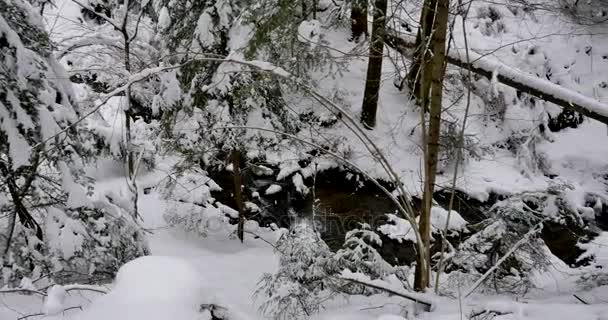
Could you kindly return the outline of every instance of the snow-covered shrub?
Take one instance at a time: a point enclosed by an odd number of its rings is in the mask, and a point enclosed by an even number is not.
[[[221,188],[210,178],[200,172],[186,169],[173,175],[167,176],[157,188],[157,190],[168,203],[164,217],[165,221],[172,226],[177,226],[187,232],[195,234],[202,237],[206,237],[211,229],[219,229],[229,224],[230,217],[237,218],[239,213],[232,209],[220,204],[213,205],[211,202],[212,198],[211,191],[221,191]]]
[[[579,215],[566,204],[564,199],[557,195],[549,193],[526,193],[513,196],[494,205],[489,213],[489,218],[476,225],[468,227],[478,231],[458,246],[457,250],[450,260],[446,269],[450,274],[448,286],[452,288],[465,282],[470,282],[474,281],[487,271],[530,231],[541,223],[553,222],[566,225],[570,223],[581,226],[582,221]],[[529,236],[486,280],[486,288],[491,288],[503,292],[524,292],[534,286],[531,278],[534,272],[545,269],[549,264],[547,255],[551,254],[540,235],[540,229]]]
[[[40,226],[45,230],[44,239],[40,240],[30,230],[19,225],[15,229],[13,239],[3,263],[2,273],[5,284],[17,285],[23,277],[39,278],[44,277],[55,283],[97,283],[110,281],[123,263],[149,253],[144,234],[140,226],[123,213],[122,209],[109,207],[101,201],[90,206],[64,210],[56,208],[47,208],[41,217],[45,216],[45,222]]]
[[[279,268],[275,274],[265,274],[260,281],[256,293],[256,298],[261,301],[260,310],[274,319],[306,319],[319,310],[321,303],[327,299],[330,294],[326,290],[331,280],[332,271],[330,267],[331,253],[328,247],[308,223],[302,222],[294,225],[277,243],[276,249],[280,255]]]
[[[347,269],[355,273],[361,273],[367,276],[371,279],[381,279],[395,272],[394,268],[382,258],[376,249],[382,246],[382,242],[378,234],[375,233],[368,224],[362,224],[359,229],[354,229],[348,232],[345,237],[345,241],[341,249],[334,254],[335,268],[342,270]],[[367,289],[359,285],[353,284],[339,287],[340,291],[350,293],[363,293],[368,292]]]
[[[0,116],[3,120],[0,129],[0,168],[2,179],[0,190],[3,200],[0,209],[0,267],[2,271],[1,285],[15,285],[24,277],[46,277],[56,282],[68,281],[78,278],[93,282],[95,277],[111,278],[121,263],[147,253],[145,239],[130,209],[120,195],[103,193],[95,190],[95,181],[85,175],[84,166],[96,152],[97,144],[85,125],[73,125],[83,111],[75,105],[72,90],[64,71],[53,58],[50,40],[40,24],[41,19],[28,4],[20,0],[0,1]]]

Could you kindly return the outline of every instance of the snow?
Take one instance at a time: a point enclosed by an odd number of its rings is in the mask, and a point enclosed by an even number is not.
[[[446,227],[446,223],[448,223],[447,226],[448,230],[458,231],[462,231],[466,229],[467,222],[462,218],[458,212],[452,210],[450,214],[449,223],[448,222],[448,211],[440,207],[431,207],[431,224],[434,229],[443,231]]]
[[[129,262],[120,269],[112,288],[107,295],[87,295],[87,300],[66,292],[67,286],[52,286],[44,303],[33,296],[1,297],[0,319],[17,319],[17,313],[4,307],[16,306],[21,314],[41,312],[58,317],[82,320],[132,319],[159,320],[171,319],[200,320],[209,318],[209,314],[199,309],[202,304],[216,303],[227,308],[233,319],[264,319],[252,302],[252,292],[263,273],[276,271],[277,258],[271,246],[263,240],[274,243],[280,232],[273,233],[248,220],[245,229],[257,233],[261,240],[247,233],[243,244],[234,239],[234,226],[221,223],[210,227],[205,238],[195,236],[176,226],[168,226],[162,215],[168,210],[182,210],[180,206],[171,207],[155,190],[148,194],[140,194],[141,213],[149,235],[152,255]],[[588,119],[579,128],[563,130],[536,144],[536,151],[544,157],[558,178],[552,180],[537,172],[530,175],[530,169],[509,150],[494,147],[496,143],[514,135],[536,129],[541,117],[556,112],[554,106],[540,102],[531,110],[524,104],[509,104],[505,113],[505,122],[498,126],[479,120],[487,114],[481,97],[475,95],[472,101],[473,117],[466,129],[466,135],[474,137],[482,152],[465,160],[456,187],[481,201],[490,199],[490,192],[508,195],[532,191],[544,191],[558,183],[565,183],[572,187],[564,193],[569,204],[574,208],[580,207],[589,191],[605,197],[607,192],[603,175],[608,169],[608,148],[605,125]],[[472,17],[467,20],[474,60],[490,52],[488,57],[475,61],[476,65],[493,70],[493,78],[499,75],[513,78],[572,102],[586,105],[599,114],[607,115],[608,93],[595,87],[607,72],[600,54],[607,49],[605,36],[558,36],[543,40],[544,33],[573,33],[551,14],[538,13],[536,18],[513,16],[505,6],[498,6],[507,30],[500,36],[486,36],[490,19]],[[551,291],[547,287],[522,296],[474,296],[463,300],[462,313],[455,298],[440,298],[439,308],[431,313],[413,315],[402,298],[381,294],[340,298],[329,302],[314,319],[384,320],[415,319],[441,320],[466,318],[471,311],[490,309],[511,312],[495,319],[579,319],[607,320],[605,299],[608,294],[606,286],[580,292],[573,283],[579,271],[555,263],[542,275],[558,289]],[[407,190],[415,195],[420,193],[420,161],[418,113],[388,79],[398,70],[385,58],[377,127],[369,135],[394,166]],[[328,31],[316,20],[302,22],[298,27],[299,39],[315,46],[321,34],[327,36],[331,46],[353,55],[346,71],[334,79],[318,79],[320,93],[327,97],[339,96],[346,111],[355,118],[360,110],[367,61],[356,45],[346,42],[345,29]],[[51,248],[63,251],[65,259],[77,256],[83,232],[62,212],[50,212],[50,230],[60,236],[50,240]],[[376,161],[358,142],[354,135],[338,125],[321,133],[326,137],[341,136],[339,154],[348,154],[353,162],[375,177],[386,178]],[[309,192],[303,180],[312,176],[318,167],[301,168],[297,161],[302,154],[280,150],[275,157],[269,153],[268,162],[281,168],[277,180],[288,180],[303,194]],[[129,84],[159,73],[160,81],[168,88],[155,104],[157,112],[183,94],[172,80],[176,71],[158,67],[131,76]],[[219,185],[196,176],[183,179],[187,188],[177,190],[174,200],[206,203],[212,190],[219,190]],[[292,76],[285,70],[262,60],[248,61],[237,53],[221,66],[228,73],[247,65],[287,78]],[[392,239],[415,241],[411,225],[405,220],[393,214],[387,216],[394,225],[383,225],[378,229]],[[608,265],[608,233],[601,233],[596,239],[580,246],[597,259],[594,267]],[[24,164],[29,156],[28,148],[17,134],[14,124],[6,123],[14,165]],[[101,165],[88,169],[117,194],[123,182],[116,172]],[[211,14],[205,13],[199,18],[196,34],[203,45],[212,42],[215,30],[211,30]],[[244,47],[252,29],[244,26],[230,30],[229,47],[236,51]],[[430,214],[433,230],[444,230],[447,220],[447,210],[434,206]],[[219,203],[216,208],[196,211],[205,217],[223,214],[238,217],[238,211]],[[319,111],[319,103],[296,95],[290,100],[294,107]],[[114,151],[118,150],[121,137],[116,125],[98,129],[113,142]],[[467,223],[456,211],[451,211],[448,230],[465,231]],[[534,76],[549,63],[561,84],[553,84]],[[516,94],[504,88],[493,79],[487,83],[489,92],[504,92],[506,102],[516,100]],[[68,204],[75,207],[84,199],[82,191],[65,184],[70,191]],[[55,39],[64,39],[72,22],[64,21],[53,27]],[[122,98],[107,99],[108,109],[100,110],[106,118],[121,105]],[[341,166],[334,158],[317,159],[320,170]],[[167,8],[161,8],[158,28],[163,29],[171,24]],[[218,18],[225,24],[232,12],[217,1]],[[450,109],[450,121],[459,121],[463,105],[456,102]],[[438,176],[437,186],[450,185],[451,169]],[[589,57],[574,51],[582,44],[593,44],[593,52]],[[58,10],[79,10],[71,1],[57,2]],[[451,53],[462,58],[462,39],[456,39]],[[283,191],[280,185],[272,184],[262,192],[268,195]],[[154,177],[142,176],[141,185],[157,186]],[[533,47],[544,48],[545,53],[529,56],[526,52]],[[576,292],[592,305],[584,305],[571,296]],[[303,130],[299,135],[305,139],[320,138]],[[65,308],[80,305],[86,309],[62,312]],[[57,128],[49,125],[45,137],[55,133]],[[34,288],[37,283],[25,281],[21,287]],[[203,185],[197,192],[185,192],[195,185]],[[449,92],[462,93],[462,88],[447,87]],[[251,121],[261,121],[260,113],[252,115]],[[111,93],[117,95],[125,90],[124,85]],[[269,168],[261,168],[260,173],[270,175]],[[246,206],[255,210],[256,206],[247,201]],[[461,22],[456,20],[455,27],[459,32]],[[474,9],[488,3],[474,3]],[[51,114],[41,113],[49,119]]]
[[[301,174],[299,173],[297,173],[293,175],[292,180],[293,184],[295,187],[297,192],[298,192],[304,195],[308,194],[309,190],[309,188],[305,185]]]
[[[388,223],[380,226],[377,230],[390,238],[399,241],[399,242],[408,241],[416,242],[416,237],[410,223],[405,219],[393,214],[387,214]],[[443,232],[446,226],[448,211],[440,207],[435,206],[431,208],[431,220],[432,232]],[[462,218],[458,212],[452,210],[448,226],[448,230],[453,231],[462,231],[466,230],[467,222]]]
[[[266,189],[265,194],[267,195],[271,195],[280,192],[282,189],[281,185],[273,184]]]
[[[66,292],[62,285],[54,285],[48,290],[47,295],[44,302],[43,309],[43,313],[46,315],[54,315],[59,313],[63,311],[65,307],[64,305],[66,297]]]
[[[211,15],[207,12],[204,12],[199,18],[195,31],[195,35],[197,35],[200,42],[202,46],[201,50],[204,50],[208,46],[212,44],[214,40],[214,36],[212,32],[212,28],[213,24]]]
[[[171,22],[171,18],[170,17],[169,12],[166,6],[163,6],[160,11],[159,13],[158,22],[158,26],[161,31],[166,29],[170,26]]]
[[[401,316],[389,314],[383,314],[385,315],[381,315],[376,319],[379,320],[407,320],[407,319]]]
[[[313,50],[319,42],[321,33],[321,23],[317,20],[310,20],[308,21],[302,21],[299,26],[297,31],[298,33],[298,39],[300,42],[307,43]]]
[[[209,300],[207,291],[204,286],[205,281],[194,266],[179,258],[159,256],[149,256],[136,259],[121,267],[116,277],[113,290],[98,299],[81,314],[80,319],[87,320],[119,319],[148,320],[193,319],[204,319],[199,312],[201,305]]]
[[[393,214],[387,214],[389,224],[385,224],[379,227],[378,226],[378,231],[388,236],[390,238],[402,242],[405,240],[416,242],[416,237],[414,232],[412,229],[411,225],[408,221]]]
[[[600,115],[606,119],[608,116],[608,105],[562,86],[553,83],[544,79],[539,78],[517,69],[506,65],[488,57],[469,51],[469,59],[472,63],[473,67],[485,70],[494,70],[493,75],[497,76],[499,75],[506,78],[526,85],[531,88],[536,89],[564,101],[581,106],[592,112]],[[466,56],[466,51],[457,49],[450,52],[448,55],[461,61],[467,61]]]

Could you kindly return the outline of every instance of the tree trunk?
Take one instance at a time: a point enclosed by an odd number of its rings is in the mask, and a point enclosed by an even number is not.
[[[309,1],[307,0],[301,0],[302,19],[304,21],[308,19],[308,10],[306,1]]]
[[[387,9],[387,0],[376,0],[374,8],[374,19],[372,27],[372,34],[370,46],[370,50],[365,88],[362,107],[361,121],[365,128],[371,129],[375,126],[380,84],[381,80],[383,53],[384,45],[385,21],[385,16]]]
[[[232,160],[234,183],[234,191],[235,201],[238,209],[239,215],[238,225],[237,230],[237,236],[243,243],[244,239],[244,224],[245,220],[243,203],[242,194],[242,186],[240,170],[239,166],[240,164],[240,151],[235,149],[232,153]]]
[[[351,9],[351,37],[350,41],[358,42],[358,41],[363,34],[366,38],[368,34],[367,23],[367,0],[352,0]]]
[[[426,39],[425,35],[430,34],[430,40],[427,46],[422,43],[423,52],[417,56],[421,75],[419,100],[423,103],[421,107],[421,113],[428,109],[429,115],[428,131],[424,137],[425,143],[424,188],[421,214],[419,225],[425,252],[418,254],[418,262],[415,275],[415,281],[414,285],[416,290],[422,291],[429,287],[430,273],[430,213],[432,205],[432,197],[434,190],[438,157],[441,116],[443,81],[445,70],[446,39],[448,20],[449,0],[427,0],[421,20],[423,27],[421,39],[424,43]],[[427,24],[430,20],[431,24]]]
[[[423,4],[420,20],[420,27],[418,30],[416,38],[416,43],[411,66],[408,75],[408,85],[412,93],[417,99],[419,104],[426,107],[427,105],[426,100],[428,96],[428,91],[430,87],[428,76],[421,67],[429,62],[429,40],[431,36],[433,28],[434,11],[430,8],[435,8],[437,0],[426,0]]]

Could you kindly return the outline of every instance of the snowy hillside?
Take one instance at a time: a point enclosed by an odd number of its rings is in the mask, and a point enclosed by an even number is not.
[[[146,320],[335,319],[523,320],[558,319],[608,320],[608,121],[608,2],[601,0],[391,1],[245,0],[0,0],[0,230],[0,319]],[[380,79],[373,78],[374,40],[383,48]],[[363,119],[371,96],[378,99],[372,127]],[[363,15],[369,35],[356,35],[355,27]],[[446,32],[445,51],[435,42],[443,24]]]

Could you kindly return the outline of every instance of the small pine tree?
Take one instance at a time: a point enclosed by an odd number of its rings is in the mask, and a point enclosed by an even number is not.
[[[371,228],[368,224],[362,224],[360,228],[349,231],[345,237],[345,241],[341,249],[336,252],[333,258],[337,269],[347,269],[356,273],[361,273],[373,279],[382,279],[395,272],[394,268],[382,258],[376,249],[382,246],[382,242],[379,236]],[[340,291],[352,294],[359,293],[373,293],[373,291],[360,285],[352,284],[340,287]]]
[[[327,269],[331,255],[329,248],[308,223],[298,223],[278,241],[277,250],[280,254],[279,269],[275,274],[265,274],[260,281],[256,292],[257,298],[263,300],[260,309],[266,314],[276,319],[301,319],[308,318],[319,310],[320,303],[326,299],[324,292],[330,281],[329,276],[333,273]]]
[[[561,196],[542,193],[526,193],[498,202],[490,212],[490,218],[470,228],[480,230],[459,245],[458,249],[448,265],[447,270],[457,271],[452,278],[460,277],[464,274],[465,281],[473,281],[492,267],[500,259],[526,234],[540,222],[546,223],[552,222],[568,226],[582,226],[583,224],[579,214],[570,209]],[[533,235],[500,265],[486,281],[487,287],[503,292],[525,292],[533,286],[531,276],[537,271],[547,269],[549,250],[541,237],[539,233]]]
[[[361,224],[360,229],[354,229],[348,232],[345,237],[345,241],[341,249],[337,251],[334,257],[338,262],[342,269],[348,269],[354,272],[360,272],[369,276],[373,279],[383,278],[390,274],[393,270],[392,266],[385,261],[376,249],[382,246],[382,242],[378,234],[375,233],[368,224]]]

